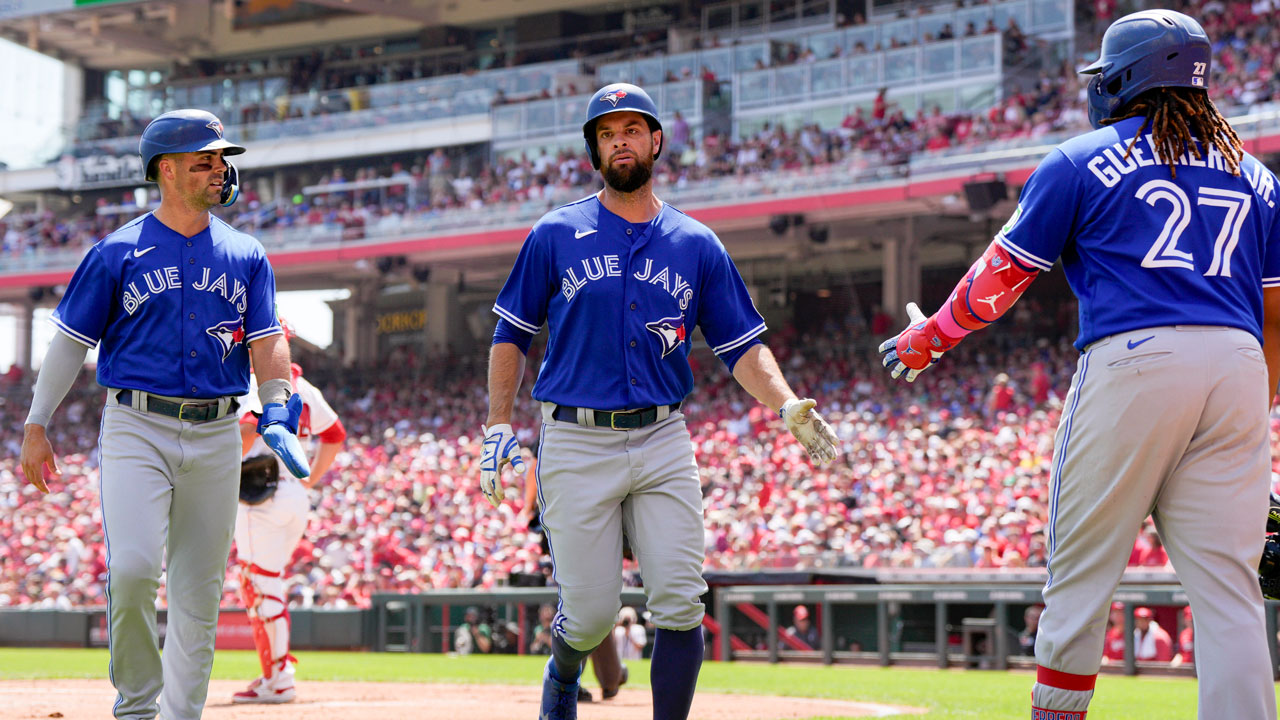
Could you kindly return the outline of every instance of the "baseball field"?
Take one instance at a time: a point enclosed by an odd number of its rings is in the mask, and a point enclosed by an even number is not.
[[[233,706],[228,698],[258,673],[256,657],[248,651],[218,651],[205,715],[206,720],[291,720],[317,717],[418,719],[534,720],[543,658],[507,656],[467,656],[310,652],[300,653],[297,702],[281,706]],[[951,671],[905,668],[707,662],[703,667],[691,720],[833,720],[855,717],[906,717],[947,720],[966,718],[1026,720],[1033,677],[1029,672]],[[101,650],[0,648],[0,705],[5,719],[52,718],[71,720],[108,717],[114,693],[106,679],[107,653]],[[1196,717],[1196,683],[1188,678],[1101,676],[1089,716],[1114,720]],[[580,706],[581,720],[645,720],[649,719],[648,662],[630,661],[630,680],[618,697],[603,704],[588,671],[585,676],[598,701]]]

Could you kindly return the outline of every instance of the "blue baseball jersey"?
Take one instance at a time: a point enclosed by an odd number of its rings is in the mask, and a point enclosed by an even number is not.
[[[173,397],[210,398],[244,395],[249,387],[249,342],[282,332],[275,310],[275,278],[262,245],[213,216],[207,228],[188,239],[147,213],[95,243],[82,260],[51,319],[57,329],[91,349],[101,343],[97,367],[97,381],[104,387],[134,389]]]
[[[666,204],[650,223],[631,223],[604,208],[595,195],[548,212],[532,229],[493,308],[502,319],[525,333],[535,334],[547,322],[550,339],[531,395],[541,401],[600,410],[632,409],[679,402],[694,388],[688,356],[693,328],[698,326],[716,354],[732,363],[767,327],[755,308],[740,275],[721,242],[709,228]]]
[[[1079,348],[1112,334],[1149,327],[1189,324],[1234,327],[1253,333],[1261,342],[1262,288],[1280,286],[1280,231],[1274,174],[1247,152],[1240,163],[1240,176],[1232,175],[1221,154],[1211,145],[1202,150],[1203,160],[1190,153],[1180,158],[1175,179],[1158,157],[1149,131],[1138,138],[1128,158],[1125,152],[1144,119],[1132,118],[1069,140],[1050,153],[1031,175],[1021,194],[1016,212],[996,238],[1011,254],[1027,266],[1047,271],[1061,257],[1068,282],[1079,301]]]

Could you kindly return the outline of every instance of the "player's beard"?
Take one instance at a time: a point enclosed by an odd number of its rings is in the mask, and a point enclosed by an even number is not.
[[[176,195],[182,205],[192,212],[207,212],[221,204],[221,186],[215,186],[206,182],[192,182],[188,184],[179,184],[170,188],[171,192]]]
[[[620,193],[631,193],[642,187],[651,179],[654,160],[651,155],[646,161],[638,156],[634,156],[636,161],[629,166],[620,167],[611,163],[603,167],[603,177],[606,183],[614,190]]]

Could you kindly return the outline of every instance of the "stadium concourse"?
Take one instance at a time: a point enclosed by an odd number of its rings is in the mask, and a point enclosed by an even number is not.
[[[874,358],[874,340],[885,334],[888,316],[830,318],[803,335],[790,326],[775,330],[772,344],[798,390],[820,399],[848,454],[823,470],[811,469],[800,446],[777,427],[778,419],[735,388],[719,361],[702,349],[691,358],[700,388],[684,403],[704,480],[707,569],[828,568],[1035,567],[1045,564],[1044,528],[1053,434],[1077,354],[1060,328],[1071,326],[1072,304],[1046,308],[1029,298],[1005,323],[1004,331],[980,336],[914,385],[890,385]],[[403,351],[371,368],[307,367],[307,373],[345,417],[348,441],[315,496],[311,524],[289,567],[294,607],[366,607],[372,593],[495,586],[514,573],[550,573],[536,536],[528,533],[521,506],[507,502],[495,511],[480,494],[477,467],[486,395],[483,357],[420,358]],[[31,379],[12,372],[0,384],[0,606],[67,608],[104,605],[104,549],[98,510],[96,440],[101,393],[86,372],[49,428],[66,480],[44,502],[20,477],[16,462]],[[526,446],[535,445],[538,413],[526,394],[516,413],[516,426]],[[1161,566],[1168,562],[1152,533],[1143,533],[1130,563]],[[228,572],[225,605],[235,605],[236,573]]]
[[[946,112],[924,106],[912,114],[895,107],[892,91],[879,96],[868,111],[856,110],[834,126],[810,125],[796,129],[769,125],[738,138],[711,132],[698,139],[674,117],[669,122],[668,149],[655,169],[661,186],[684,188],[712,178],[828,166],[860,171],[877,167],[900,168],[931,153],[1030,144],[1050,134],[1086,129],[1082,84],[1074,71],[1084,58],[1045,69],[1031,87],[1009,93],[986,110]],[[288,192],[268,203],[247,182],[244,200],[228,220],[269,240],[273,228],[307,227],[335,232],[345,240],[396,233],[397,229],[452,212],[534,203],[547,209],[587,194],[592,177],[585,156],[574,147],[568,151],[492,160],[484,146],[426,150],[416,155],[289,169]],[[1198,1],[1177,3],[1179,9],[1201,19],[1214,44],[1212,96],[1231,116],[1266,109],[1280,97],[1280,24],[1273,3]],[[0,257],[88,246],[138,210],[132,189],[116,197],[107,192],[63,214],[20,207],[0,220]],[[273,70],[287,70],[289,89],[331,93],[431,75],[420,60],[399,62],[373,56],[358,57],[347,51],[278,57],[265,63],[232,62],[208,71],[218,77],[246,77]],[[131,137],[146,123],[125,113],[119,120],[85,120],[76,154],[92,152],[92,138]],[[1077,27],[1096,36],[1077,45],[1091,49],[1117,11],[1114,0],[1077,4]],[[1001,31],[1006,54],[1017,56],[1037,43],[1012,24],[1005,27],[948,30],[954,36]],[[303,187],[376,179],[403,179],[406,184],[379,191],[295,192]],[[242,118],[223,117],[228,124],[288,119],[298,113],[286,103],[247,107]],[[811,47],[798,47],[771,62],[774,67],[822,60]],[[351,108],[343,102],[309,108],[312,113],[342,112]],[[649,37],[631,38],[633,46],[660,50]],[[581,57],[591,48],[563,48],[564,57]],[[532,55],[510,59],[511,64],[557,58]],[[703,73],[701,77],[709,86],[728,80]],[[523,98],[496,98],[497,103],[539,99],[538,95]],[[449,67],[450,72],[472,72],[479,66]],[[861,20],[845,17],[846,27]],[[941,38],[920,37],[917,43]]]

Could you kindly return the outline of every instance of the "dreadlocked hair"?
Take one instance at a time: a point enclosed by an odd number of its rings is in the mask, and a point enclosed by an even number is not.
[[[1197,138],[1204,144],[1212,144],[1224,159],[1232,175],[1240,175],[1239,164],[1243,156],[1242,141],[1203,90],[1179,87],[1159,87],[1145,91],[1123,107],[1119,116],[1101,121],[1105,126],[1134,117],[1144,117],[1145,121],[1129,143],[1124,157],[1129,158],[1136,143],[1143,133],[1150,127],[1157,157],[1169,167],[1172,177],[1176,178],[1176,164],[1189,151],[1199,160],[1204,160],[1204,150],[1193,140]]]

